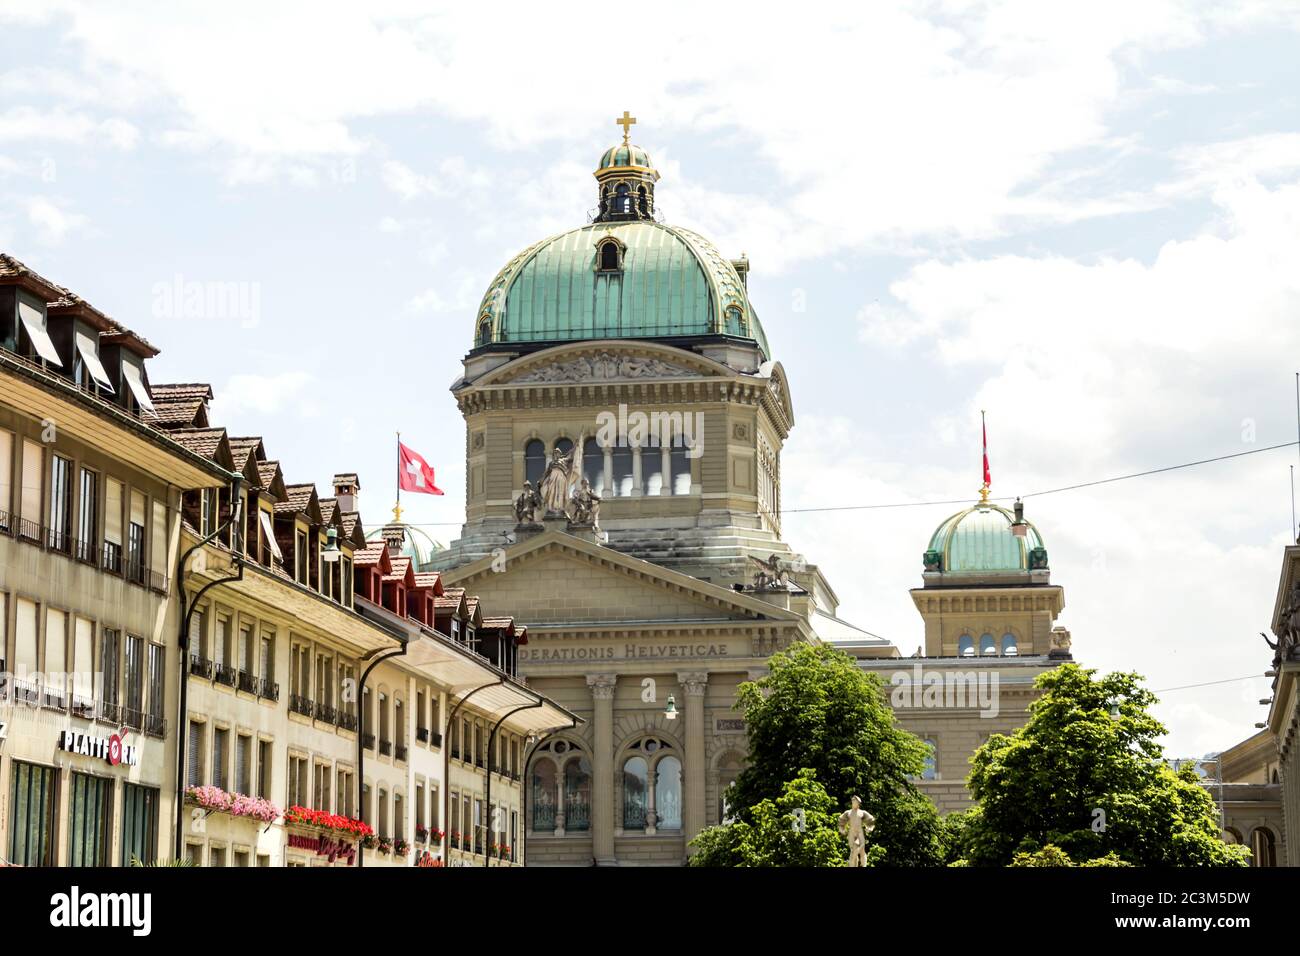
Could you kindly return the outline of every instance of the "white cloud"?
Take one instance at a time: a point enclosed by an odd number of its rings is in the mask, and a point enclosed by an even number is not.
[[[47,245],[59,245],[69,234],[84,228],[88,221],[85,216],[70,211],[55,200],[42,196],[34,196],[27,199],[24,203],[28,221],[35,230],[38,241]]]
[[[1106,116],[1124,92],[1123,71],[1147,53],[1200,43],[1213,32],[1284,20],[1284,9],[1261,4],[1228,16],[1166,0],[1139,4],[1113,2],[1074,7],[1020,1],[908,9],[885,5],[837,5],[812,18],[737,18],[729,7],[671,3],[657,15],[655,43],[621,47],[618,98],[638,108],[640,138],[657,155],[678,130],[700,131],[753,156],[726,182],[679,182],[682,212],[732,246],[742,241],[771,268],[838,248],[898,247],[917,235],[964,237],[998,235],[1014,220],[1067,221],[1134,209],[1135,196],[1055,192],[1038,181],[1053,160],[1078,149],[1107,144]],[[606,82],[591,71],[589,53],[609,43],[608,24],[597,17],[570,18],[557,33],[552,9],[534,4],[436,6],[395,1],[371,6],[250,6],[237,17],[220,8],[126,7],[65,2],[69,37],[83,49],[89,69],[119,75],[170,103],[160,142],[188,146],[223,146],[249,165],[229,181],[258,182],[277,174],[271,156],[355,155],[373,145],[357,126],[370,117],[426,113],[481,125],[505,149],[613,140],[611,117],[593,113],[590,96],[574,94]],[[406,199],[474,191],[481,172],[450,159],[430,173],[393,157],[383,167],[384,182]],[[775,172],[782,186],[756,197],[746,180]],[[719,37],[744,56],[717,56]],[[1156,78],[1167,87],[1183,81],[1165,72]]]
[[[82,113],[74,113],[61,110],[43,111],[28,107],[14,107],[0,114],[0,141],[40,141],[61,142],[81,146],[106,144],[118,150],[129,151],[135,147],[139,139],[139,131],[134,125],[120,118],[97,119]]]
[[[224,387],[214,390],[215,399],[212,403],[212,420],[232,423],[242,415],[246,419],[289,412],[299,417],[316,417],[316,403],[310,394],[303,394],[315,380],[313,375],[304,371],[287,371],[268,375],[249,373],[239,373],[231,376]]]

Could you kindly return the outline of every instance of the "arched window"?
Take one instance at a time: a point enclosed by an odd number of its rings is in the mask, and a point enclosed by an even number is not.
[[[562,455],[566,455],[573,449],[573,441],[566,437],[561,437],[555,443],[555,449]]]
[[[608,210],[609,190],[607,186],[602,188],[600,196],[598,215],[602,219]]]
[[[485,317],[481,322],[479,328],[477,344],[480,346],[488,344],[491,340],[491,324],[489,319]]]
[[[647,192],[643,185],[638,188],[638,208],[641,215],[644,216],[648,215]]]
[[[591,787],[590,766],[586,756],[575,760],[570,760],[565,766],[564,778],[565,810],[565,830],[588,830],[590,826]]]
[[[666,756],[659,760],[655,767],[656,778],[655,795],[656,825],[657,829],[680,829],[682,825],[681,814],[682,807],[681,792],[681,763],[675,756]]]
[[[623,766],[623,828],[627,830],[643,830],[646,825],[647,803],[647,765],[644,758],[637,756],[627,759]]]
[[[596,437],[588,437],[584,442],[582,461],[582,474],[599,494],[603,486],[604,464],[603,452]]]
[[[606,272],[615,272],[620,271],[621,267],[620,257],[618,244],[611,239],[602,243],[599,248],[599,271]]]
[[[1253,865],[1257,867],[1273,867],[1277,866],[1275,839],[1273,833],[1265,827],[1257,827],[1252,834],[1252,845]]]
[[[544,472],[546,463],[545,446],[540,440],[534,439],[525,444],[525,477],[535,488],[540,481]]]
[[[660,441],[658,436],[650,436],[641,454],[644,491],[645,495],[659,495],[662,491],[664,480]]]
[[[386,745],[391,744],[388,702],[386,695],[381,692],[378,696],[379,720],[379,735],[381,750]]]
[[[937,765],[937,743],[932,739],[923,740],[927,750],[920,779],[927,780],[934,780],[938,779]]]
[[[1230,827],[1224,830],[1222,834],[1222,838],[1223,842],[1229,845],[1238,845],[1242,843],[1241,835],[1234,829]]]
[[[984,633],[980,639],[980,654],[983,656],[995,656],[997,653],[996,645],[993,636],[988,633]]]
[[[689,495],[691,490],[691,476],[690,459],[688,455],[688,449],[675,440],[670,452],[670,459],[672,490],[672,495]]]
[[[548,758],[535,761],[532,778],[532,801],[533,819],[532,828],[536,831],[554,831],[556,822],[556,802],[555,798],[556,772],[555,766]]]
[[[965,634],[958,639],[958,655],[962,657],[969,657],[975,655],[974,641],[971,635]]]
[[[382,837],[390,836],[389,823],[388,792],[380,786],[378,793],[378,822],[376,828],[378,835]]]
[[[613,492],[615,496],[624,497],[632,495],[633,486],[633,453],[631,447],[625,443],[619,443],[612,450]]]
[[[1018,656],[1018,643],[1016,637],[1009,632],[1002,635],[1001,646],[1001,652],[1003,656]]]
[[[726,333],[733,335],[743,335],[744,331],[741,310],[733,307],[726,310]]]
[[[614,210],[615,214],[628,214],[632,212],[632,209],[629,186],[623,182],[617,185],[615,193]]]

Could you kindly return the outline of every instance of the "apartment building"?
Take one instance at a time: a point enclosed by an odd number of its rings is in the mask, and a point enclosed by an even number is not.
[[[342,472],[326,499],[309,483],[290,483],[259,437],[233,436],[208,420],[212,389],[205,384],[150,385],[144,364],[157,350],[88,304],[6,256],[0,259],[0,651],[0,856],[18,865],[119,865],[178,856],[204,866],[519,865],[520,752],[529,739],[580,722],[517,677],[518,645],[527,635],[507,617],[487,622],[465,597],[449,611],[440,575],[423,568],[400,524],[368,543],[358,508],[359,478]]]

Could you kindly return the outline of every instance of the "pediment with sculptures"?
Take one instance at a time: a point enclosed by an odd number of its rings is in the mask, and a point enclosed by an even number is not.
[[[700,375],[699,371],[660,359],[641,355],[631,355],[603,351],[587,355],[582,355],[531,368],[510,379],[510,383],[551,383],[640,380],[664,378],[676,378]]]

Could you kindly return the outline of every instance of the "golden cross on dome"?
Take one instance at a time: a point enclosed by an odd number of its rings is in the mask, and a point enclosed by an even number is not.
[[[623,126],[624,145],[629,145],[630,127],[638,122],[635,117],[630,116],[629,112],[625,110],[622,117],[616,119],[616,125]]]

